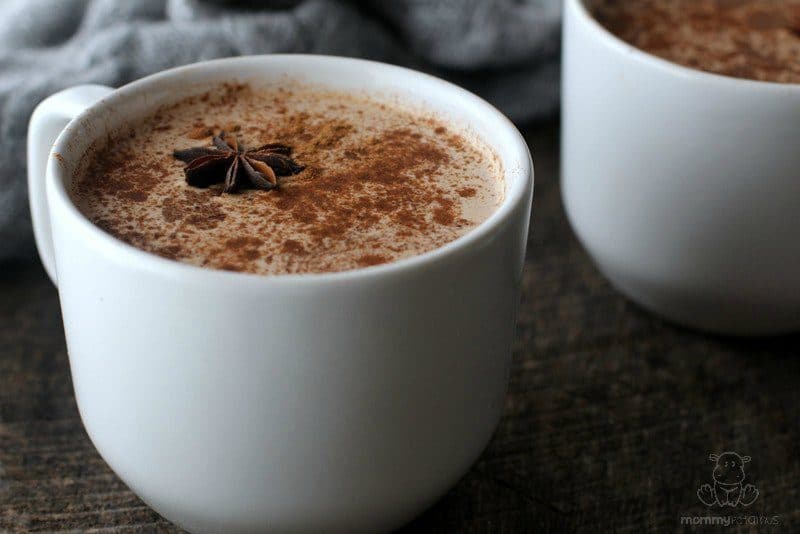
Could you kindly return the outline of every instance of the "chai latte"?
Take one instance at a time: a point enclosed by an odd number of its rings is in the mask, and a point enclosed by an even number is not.
[[[259,88],[244,85],[224,85],[161,108],[91,149],[74,178],[71,193],[78,208],[97,226],[126,243],[164,257],[204,267],[262,274],[335,272],[386,263],[431,251],[466,234],[490,216],[501,205],[504,195],[503,169],[497,155],[478,137],[444,123],[433,114],[392,101],[303,87]]]
[[[597,20],[611,32],[636,47],[673,62],[697,69],[738,78],[785,83],[800,83],[800,0],[586,0]]]

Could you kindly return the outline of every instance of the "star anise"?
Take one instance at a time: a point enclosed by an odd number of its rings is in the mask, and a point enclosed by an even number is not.
[[[227,137],[224,131],[212,138],[212,145],[173,151],[173,156],[187,164],[184,170],[187,183],[192,186],[204,188],[217,183],[223,182],[223,193],[234,192],[241,187],[249,186],[257,189],[270,190],[277,187],[277,176],[295,175],[303,170],[304,166],[297,164],[291,157],[291,147],[279,144],[266,144],[254,149],[247,149],[233,136]]]

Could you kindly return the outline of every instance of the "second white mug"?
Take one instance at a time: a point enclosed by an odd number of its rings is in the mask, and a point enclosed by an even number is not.
[[[583,0],[566,0],[563,36],[562,193],[569,220],[582,243],[614,286],[640,304],[676,322],[712,332],[745,335],[782,333],[800,329],[800,85],[789,85],[730,78],[689,69],[661,59],[630,46],[607,31],[592,17]]]

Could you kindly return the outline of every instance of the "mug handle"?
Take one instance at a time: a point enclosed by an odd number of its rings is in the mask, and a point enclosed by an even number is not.
[[[48,276],[57,286],[57,277],[52,240],[52,235],[47,203],[45,184],[47,165],[54,143],[58,136],[71,120],[102,98],[113,92],[112,88],[99,85],[82,85],[63,90],[50,96],[41,102],[32,113],[29,123],[27,144],[28,194],[36,246]]]

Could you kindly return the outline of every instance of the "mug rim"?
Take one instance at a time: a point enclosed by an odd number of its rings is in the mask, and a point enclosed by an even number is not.
[[[596,37],[616,52],[623,52],[628,56],[673,75],[678,75],[700,83],[715,83],[738,89],[747,89],[768,91],[793,92],[800,93],[800,83],[788,83],[735,77],[702,70],[686,66],[663,58],[628,43],[602,25],[594,16],[586,5],[587,0],[568,0],[567,5],[582,23],[589,26]]]
[[[118,255],[139,268],[184,280],[197,279],[207,283],[209,277],[224,281],[267,283],[273,284],[348,281],[360,278],[386,276],[427,267],[458,255],[500,232],[510,220],[521,203],[528,201],[527,191],[533,189],[534,173],[530,151],[520,132],[510,120],[495,107],[470,91],[440,78],[408,68],[365,59],[315,54],[264,54],[230,57],[198,62],[164,70],[133,81],[115,89],[72,119],[57,138],[51,150],[47,167],[47,185],[48,203],[57,202],[64,208],[63,212],[88,234],[81,239],[90,239],[103,248],[106,254]],[[67,191],[65,177],[66,166],[57,163],[61,160],[53,154],[64,154],[70,141],[92,114],[146,90],[155,83],[193,71],[211,69],[220,64],[259,62],[268,62],[281,59],[308,63],[321,62],[348,64],[355,67],[380,71],[393,71],[412,80],[422,80],[454,93],[490,115],[492,121],[497,121],[498,128],[507,130],[514,143],[509,149],[515,158],[502,157],[505,194],[502,202],[489,217],[465,234],[429,251],[378,265],[331,272],[261,274],[210,268],[162,257],[129,244],[100,229],[79,210]],[[520,162],[519,175],[516,179],[509,181],[509,158]],[[467,123],[478,111],[467,111],[465,115]],[[430,110],[436,113],[436,105],[431,105]],[[50,209],[51,225],[54,212]]]

